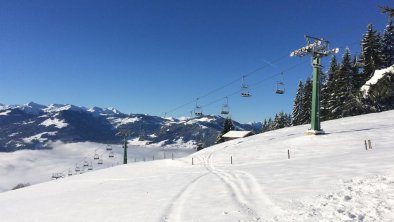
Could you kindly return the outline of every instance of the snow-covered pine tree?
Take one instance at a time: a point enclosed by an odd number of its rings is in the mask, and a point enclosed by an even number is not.
[[[374,110],[379,111],[389,110],[394,108],[394,76],[393,72],[386,72],[388,73],[384,73],[382,78],[378,80],[379,81],[375,84],[370,86],[368,97],[371,100],[372,104]]]
[[[297,89],[296,95],[294,100],[292,113],[293,119],[292,125],[294,125],[294,126],[302,124],[302,119],[301,119],[303,111],[302,108],[303,95],[304,87],[302,81],[299,81],[299,83]]]
[[[291,114],[284,113],[283,119],[283,123],[284,127],[287,127],[291,126],[292,121]]]
[[[268,126],[267,119],[264,119],[264,121],[262,125],[262,133],[268,131]]]
[[[293,121],[292,119],[292,115],[289,113],[287,117],[288,117],[288,121],[287,119],[288,123],[288,126],[291,126]]]
[[[382,52],[384,56],[385,61],[384,62],[384,66],[387,67],[388,67],[394,64],[394,29],[392,21],[392,18],[390,18],[388,23],[384,31],[382,38]]]
[[[358,91],[360,88],[364,83],[364,77],[360,71],[360,66],[359,62],[357,58],[357,56],[356,56],[354,57],[353,58],[352,63],[351,63],[353,75],[353,84],[352,82],[355,91]]]
[[[321,97],[321,113],[320,111],[321,119],[322,121],[332,119],[331,111],[330,106],[330,101],[332,104],[331,98],[333,95],[335,86],[334,79],[335,74],[337,73],[339,68],[338,65],[337,60],[335,55],[331,57],[330,66],[327,75],[326,83],[325,81],[322,86]],[[294,114],[293,117],[294,119]]]
[[[279,129],[290,126],[291,124],[291,120],[287,114],[283,112],[280,112],[275,115],[274,124],[273,128],[275,129]]]
[[[223,138],[221,137],[225,134],[230,131],[235,129],[235,128],[232,121],[230,117],[229,117],[224,120],[223,128],[220,134],[218,135],[216,143],[218,144],[219,143],[224,142]]]
[[[310,78],[308,77],[304,85],[303,95],[302,104],[302,111],[300,120],[300,124],[305,124],[310,123],[311,110],[312,90],[312,82]]]
[[[273,130],[273,122],[271,116],[268,120],[267,127],[267,131],[269,131]]]
[[[351,75],[352,77],[350,81],[351,81],[352,89],[346,102],[345,101],[345,106],[344,110],[345,110],[344,116],[350,116],[359,115],[364,113],[368,113],[370,109],[367,104],[365,100],[362,96],[360,89],[363,83],[363,76],[359,71],[359,65],[357,59],[357,57],[353,57],[353,59],[351,62]]]
[[[350,97],[354,89],[353,84],[353,71],[351,61],[351,57],[349,49],[346,49],[343,55],[342,62],[337,73],[334,77],[334,81],[335,85],[334,92],[331,99],[331,105],[330,109],[332,113],[334,119],[339,118],[350,115],[348,108],[346,105],[346,103]]]
[[[383,13],[387,13],[390,19],[394,17],[394,8],[391,8],[387,6],[383,6],[385,7],[379,7],[381,8],[381,12]]]
[[[276,113],[271,126],[272,126],[271,129],[272,130],[279,129],[277,128],[280,121],[279,122],[279,118],[278,113]]]
[[[375,70],[382,68],[383,68],[384,64],[384,58],[383,56],[380,36],[374,28],[372,24],[370,24],[369,23],[367,32],[363,35],[363,38],[361,43],[362,63],[363,61],[364,77],[365,81],[364,82],[372,76]]]
[[[274,121],[274,129],[279,129],[284,127],[283,117],[283,113],[281,111],[279,114],[278,112],[275,116]]]

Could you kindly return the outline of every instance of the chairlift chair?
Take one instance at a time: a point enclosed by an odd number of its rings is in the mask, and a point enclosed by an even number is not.
[[[80,172],[81,170],[79,166],[78,167],[78,163],[77,165],[76,163],[75,172]]]
[[[84,168],[85,167],[89,166],[89,163],[85,160],[83,164]]]
[[[241,96],[244,97],[250,97],[251,95],[249,91],[249,87],[243,82],[245,82],[244,80],[245,76],[242,76],[242,80],[241,91]]]
[[[53,173],[52,175],[52,179],[58,179],[63,177],[63,173]]]
[[[194,111],[195,116],[202,116],[203,114],[202,107],[198,105],[198,102],[199,98],[197,98],[196,101],[196,105]]]
[[[284,94],[285,93],[284,84],[283,82],[277,82],[276,94]]]
[[[96,153],[94,156],[94,160],[98,160],[99,159],[99,155]]]
[[[112,150],[112,146],[111,145],[107,145],[106,149],[107,151],[111,151]]]
[[[113,151],[109,152],[109,158],[113,158],[114,157],[114,153],[112,152]]]
[[[248,86],[244,85],[241,87],[241,96],[244,97],[250,97],[251,95],[249,91]]]
[[[284,94],[285,92],[283,77],[283,71],[281,74],[281,81],[278,81],[277,83],[276,90],[276,94]]]
[[[228,97],[226,97],[226,102],[223,106],[221,112],[222,115],[228,115],[230,111],[229,109],[228,102]]]
[[[91,162],[88,167],[88,171],[89,169],[90,171],[93,170],[93,166]]]
[[[221,112],[222,115],[228,115],[229,113],[229,109],[228,105],[223,105]]]
[[[103,163],[103,159],[99,159],[98,162],[99,165],[102,165]]]
[[[68,176],[72,176],[73,174],[70,168],[68,171]]]
[[[202,108],[200,106],[196,106],[194,112],[195,116],[202,116],[203,115]]]

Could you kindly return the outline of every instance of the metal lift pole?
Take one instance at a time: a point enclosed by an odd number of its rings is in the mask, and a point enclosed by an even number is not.
[[[312,97],[311,118],[311,128],[310,130],[314,132],[322,132],[320,125],[320,76],[321,70],[320,57],[313,57],[313,62],[312,64],[313,68],[313,72],[312,93]]]
[[[127,144],[128,144],[127,139],[130,134],[130,130],[126,129],[122,129],[115,135],[120,136],[122,136],[124,141],[123,142],[124,153],[123,160],[123,164],[127,164],[127,147],[128,149]]]
[[[321,65],[321,58],[330,55],[335,54],[339,52],[338,48],[331,50],[329,48],[329,42],[321,38],[317,38],[305,35],[307,45],[303,47],[292,52],[289,56],[295,56],[302,57],[308,55],[312,56],[313,77],[312,88],[312,96],[311,119],[311,128],[305,133],[308,135],[313,135],[324,134],[324,131],[321,129],[320,124],[320,75],[322,66]]]
[[[124,138],[124,146],[123,144],[124,149],[124,153],[123,164],[127,164],[127,142],[128,144],[127,140],[127,136],[125,133]]]

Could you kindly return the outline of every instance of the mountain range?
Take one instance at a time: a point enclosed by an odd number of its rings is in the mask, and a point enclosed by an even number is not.
[[[214,144],[218,135],[222,129],[225,118],[221,116],[206,116],[191,118],[177,118],[169,117],[165,118],[161,117],[142,114],[125,114],[114,108],[104,108],[96,107],[88,108],[76,106],[69,104],[52,104],[47,106],[32,102],[22,105],[8,105],[0,104],[0,152],[10,152],[22,149],[50,149],[50,141],[61,141],[65,143],[78,142],[84,142],[88,141],[102,143],[121,143],[122,138],[116,135],[121,130],[126,129],[130,134],[129,139],[141,140],[147,143],[156,144],[163,146],[175,144],[181,145],[187,143],[195,146],[199,143],[203,143],[205,147]],[[261,132],[261,122],[242,124],[233,120],[233,123],[237,130],[249,130],[257,133]]]

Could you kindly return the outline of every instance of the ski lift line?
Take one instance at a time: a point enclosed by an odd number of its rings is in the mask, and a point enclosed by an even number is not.
[[[352,27],[345,30],[348,30],[344,32],[342,31],[333,33],[326,35],[326,38],[329,39],[340,36],[343,36],[354,32],[355,30],[361,28],[352,26]],[[204,98],[209,95],[222,89],[239,81],[239,78],[237,78],[227,84],[224,85],[205,94],[204,95],[199,97],[200,98]],[[193,103],[195,101],[191,101],[173,109],[165,113],[167,114],[171,113],[175,111]],[[245,74],[245,76],[248,76],[268,66],[268,64],[265,64]],[[283,59],[288,57],[288,54],[285,55],[280,57],[270,62],[271,64],[275,64]],[[349,44],[345,46],[339,47],[337,48],[346,48],[349,46],[359,45],[360,43],[358,42],[356,43]]]
[[[90,157],[90,155],[85,155],[81,161],[77,162],[77,164],[83,163],[86,159]],[[100,143],[99,147],[94,150],[94,154],[95,153],[105,145],[101,144]]]
[[[200,97],[198,98],[204,98],[212,94],[213,93],[218,91],[229,86],[238,82],[239,82],[240,79],[244,80],[246,77],[251,76],[251,75],[256,73],[261,70],[269,66],[269,64],[265,64],[243,75],[239,78],[235,79],[227,84],[220,87],[207,93]],[[288,57],[288,55],[284,55],[284,56],[279,57],[270,62],[270,64],[274,64]]]
[[[287,72],[292,70],[303,64],[307,63],[307,60],[306,60],[301,61],[301,62],[289,67],[278,73],[274,74],[251,85],[252,86],[256,86],[262,84],[262,83],[281,75],[283,75]],[[202,107],[207,107],[219,102],[223,100],[224,99],[237,95],[241,92],[241,90],[237,90],[232,93],[228,94],[225,96],[219,98],[201,106]],[[189,111],[179,116],[185,116],[189,114],[190,112],[194,112],[193,111]]]
[[[269,64],[265,63],[265,64],[251,71],[246,73],[240,77],[237,78],[228,83],[221,86],[208,92],[208,93],[202,95],[197,98],[204,98],[212,94],[225,88],[238,82],[239,82],[240,79],[250,76],[267,67],[270,66]],[[192,100],[166,112],[164,113],[167,114],[167,115],[177,110],[182,108],[195,102],[195,100]],[[270,60],[270,64],[274,64],[288,57],[288,54],[281,56],[271,61]]]
[[[304,60],[306,61],[303,61],[294,65],[295,66],[292,66],[284,70],[283,72],[272,75],[251,85],[251,86],[255,86],[260,85],[260,84],[273,78],[281,75],[285,75],[283,73],[287,72],[293,69],[294,69],[300,65],[304,64],[305,63],[309,61]]]
[[[213,90],[199,97],[200,98],[204,98],[210,95],[227,87],[238,82],[239,82],[240,78],[237,78],[227,84]],[[189,105],[195,103],[196,100],[192,100],[192,101],[185,103],[184,104],[173,109],[166,112],[166,114],[168,114],[173,113],[173,112]]]
[[[110,150],[104,150],[105,151],[100,154],[97,153],[98,150],[104,147],[104,149],[106,149],[106,148],[108,144],[100,144],[99,147],[94,150],[94,153],[99,155],[101,158],[99,159],[102,159],[102,156]],[[85,156],[84,156],[82,160],[76,163],[76,166],[79,166],[86,161],[87,158],[88,160],[89,156],[87,155]],[[69,168],[66,169],[62,171],[60,172],[62,173],[66,173],[64,172],[68,171]]]

